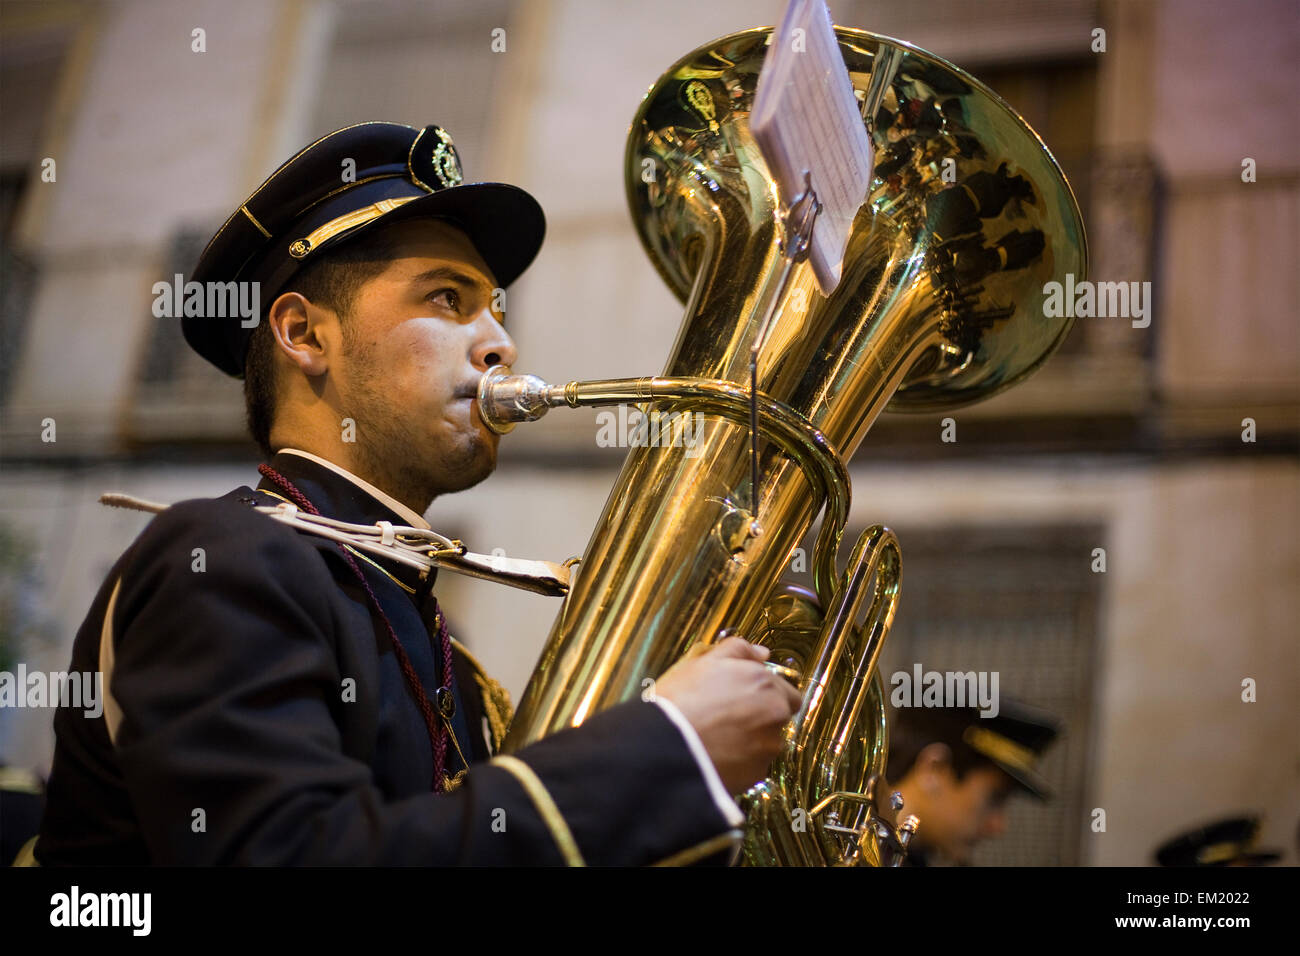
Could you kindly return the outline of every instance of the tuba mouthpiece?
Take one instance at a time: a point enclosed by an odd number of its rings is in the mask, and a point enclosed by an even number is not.
[[[490,430],[498,434],[507,434],[518,422],[534,421],[542,417],[554,402],[547,400],[552,387],[535,375],[512,375],[508,366],[496,365],[488,368],[480,380],[476,401],[480,417]]]

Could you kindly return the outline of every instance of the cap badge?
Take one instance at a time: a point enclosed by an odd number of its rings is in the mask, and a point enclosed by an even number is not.
[[[436,134],[441,142],[435,147],[431,158],[433,167],[436,175],[444,187],[454,186],[462,182],[463,177],[459,164],[457,155],[450,135],[438,128]]]
[[[464,180],[458,155],[451,136],[438,126],[429,126],[418,135],[411,148],[408,163],[412,180],[432,192],[438,189],[456,186]]]

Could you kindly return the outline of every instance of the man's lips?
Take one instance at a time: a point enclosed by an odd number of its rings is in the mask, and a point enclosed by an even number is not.
[[[467,403],[473,411],[473,416],[485,430],[490,431],[482,420],[477,401],[478,395],[478,381],[461,387],[454,392],[454,398],[457,403]]]

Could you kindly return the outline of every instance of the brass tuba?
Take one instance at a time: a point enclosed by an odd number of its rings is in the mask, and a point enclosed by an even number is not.
[[[982,400],[1024,379],[1061,344],[1072,320],[1044,316],[1045,283],[1086,275],[1086,244],[1078,205],[1053,155],[1019,115],[980,82],[938,57],[893,39],[843,27],[835,30],[876,151],[875,180],[855,221],[841,283],[828,299],[819,294],[808,262],[786,268],[791,210],[779,209],[774,184],[750,134],[748,118],[771,29],[758,28],[726,36],[681,58],[648,92],[631,126],[625,161],[627,196],[641,241],[664,279],[687,309],[662,377],[551,385],[498,367],[483,376],[479,414],[502,433],[552,407],[630,403],[658,412],[659,439],[629,452],[502,747],[509,752],[638,694],[693,646],[735,631],[772,648],[771,666],[799,676],[804,701],[769,776],[744,794],[746,863],[812,865],[897,864],[916,825],[911,817],[898,827],[873,793],[887,759],[886,715],[877,659],[898,603],[900,555],[893,532],[875,525],[859,538],[842,570],[836,560],[850,502],[846,464],[882,410],[935,412]],[[820,511],[824,514],[811,565],[813,590],[779,581]],[[770,321],[756,365],[758,391],[749,389],[748,354],[764,321]],[[757,468],[751,467],[751,415],[755,412]]]

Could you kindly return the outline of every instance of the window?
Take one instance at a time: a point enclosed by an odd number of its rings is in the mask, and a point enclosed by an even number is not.
[[[888,693],[890,675],[922,664],[924,671],[997,671],[1000,695],[1049,711],[1065,725],[1038,766],[1056,793],[1047,804],[1026,796],[1008,801],[1008,832],[977,846],[973,862],[980,866],[1079,865],[1087,818],[1089,746],[1094,708],[1092,688],[1103,575],[1091,573],[1091,549],[1104,545],[1103,528],[1090,525],[1034,525],[1017,527],[973,526],[946,531],[898,529],[904,559],[899,610],[881,656],[880,669]]]

